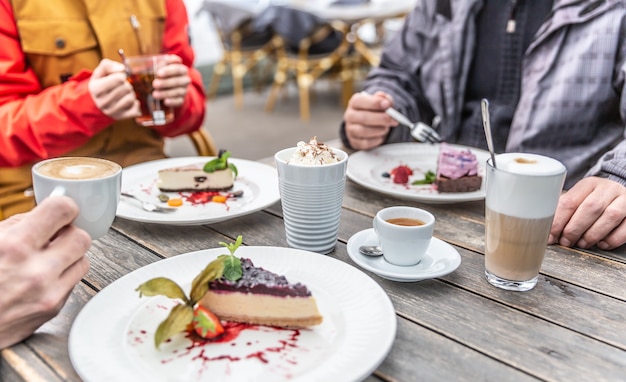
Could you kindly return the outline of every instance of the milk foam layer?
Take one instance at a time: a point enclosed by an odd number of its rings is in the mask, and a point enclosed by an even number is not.
[[[110,176],[120,171],[121,167],[116,163],[101,159],[85,157],[68,157],[66,158],[57,158],[41,164],[36,170],[41,174],[50,177],[61,179],[73,180],[102,178]]]
[[[323,143],[317,141],[316,137],[313,137],[308,143],[303,141],[298,142],[297,147],[292,157],[289,161],[290,164],[313,165],[322,165],[336,163],[341,160],[330,147]]]
[[[501,170],[517,174],[532,175],[554,175],[563,173],[565,169],[564,165],[560,162],[552,158],[535,154],[517,153],[507,153],[497,155],[496,160],[497,168]]]
[[[487,165],[487,189],[486,204],[492,211],[519,218],[538,219],[553,216],[562,188],[566,171],[565,166],[555,159],[539,155],[518,153],[507,153],[496,156],[497,169]]]

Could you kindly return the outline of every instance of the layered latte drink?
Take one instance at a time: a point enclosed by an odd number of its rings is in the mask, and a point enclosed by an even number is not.
[[[505,289],[522,291],[531,289],[535,286],[545,251],[552,222],[567,170],[558,160],[534,154],[509,153],[496,156],[496,169],[488,160],[487,171],[486,220],[485,231],[485,273],[489,283]]]

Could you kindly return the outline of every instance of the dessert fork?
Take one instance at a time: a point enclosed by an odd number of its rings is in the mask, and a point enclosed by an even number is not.
[[[385,111],[389,116],[401,124],[406,126],[410,128],[411,134],[414,138],[421,142],[439,143],[443,140],[439,135],[433,128],[422,122],[413,123],[404,115],[398,111],[392,108],[385,109]]]
[[[149,201],[143,200],[136,196],[131,194],[122,192],[121,195],[130,198],[134,199],[140,202],[141,203],[141,207],[146,211],[151,212],[172,212],[176,211],[177,208],[171,207],[167,207],[159,206],[156,204]]]

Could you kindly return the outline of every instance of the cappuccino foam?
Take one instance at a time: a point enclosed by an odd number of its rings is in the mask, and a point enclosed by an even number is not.
[[[517,153],[505,153],[496,156],[497,170],[488,165],[487,172],[497,172],[487,177],[487,187],[489,196],[486,200],[487,207],[495,212],[515,217],[529,219],[542,219],[553,215],[562,189],[566,168],[562,163],[552,158],[535,154]]]
[[[59,179],[72,180],[97,179],[112,176],[121,170],[121,166],[114,162],[103,159],[87,157],[63,157],[45,161],[36,167],[36,171],[40,174],[45,176]]]

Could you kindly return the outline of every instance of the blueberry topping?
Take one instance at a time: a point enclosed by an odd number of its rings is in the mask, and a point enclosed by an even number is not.
[[[239,280],[233,281],[223,278],[213,281],[209,284],[210,289],[217,291],[221,290],[245,293],[267,294],[278,296],[295,296],[302,297],[311,296],[311,293],[306,286],[300,283],[290,284],[285,276],[276,274],[259,267],[255,267],[250,259],[245,258],[241,258],[243,274]]]

